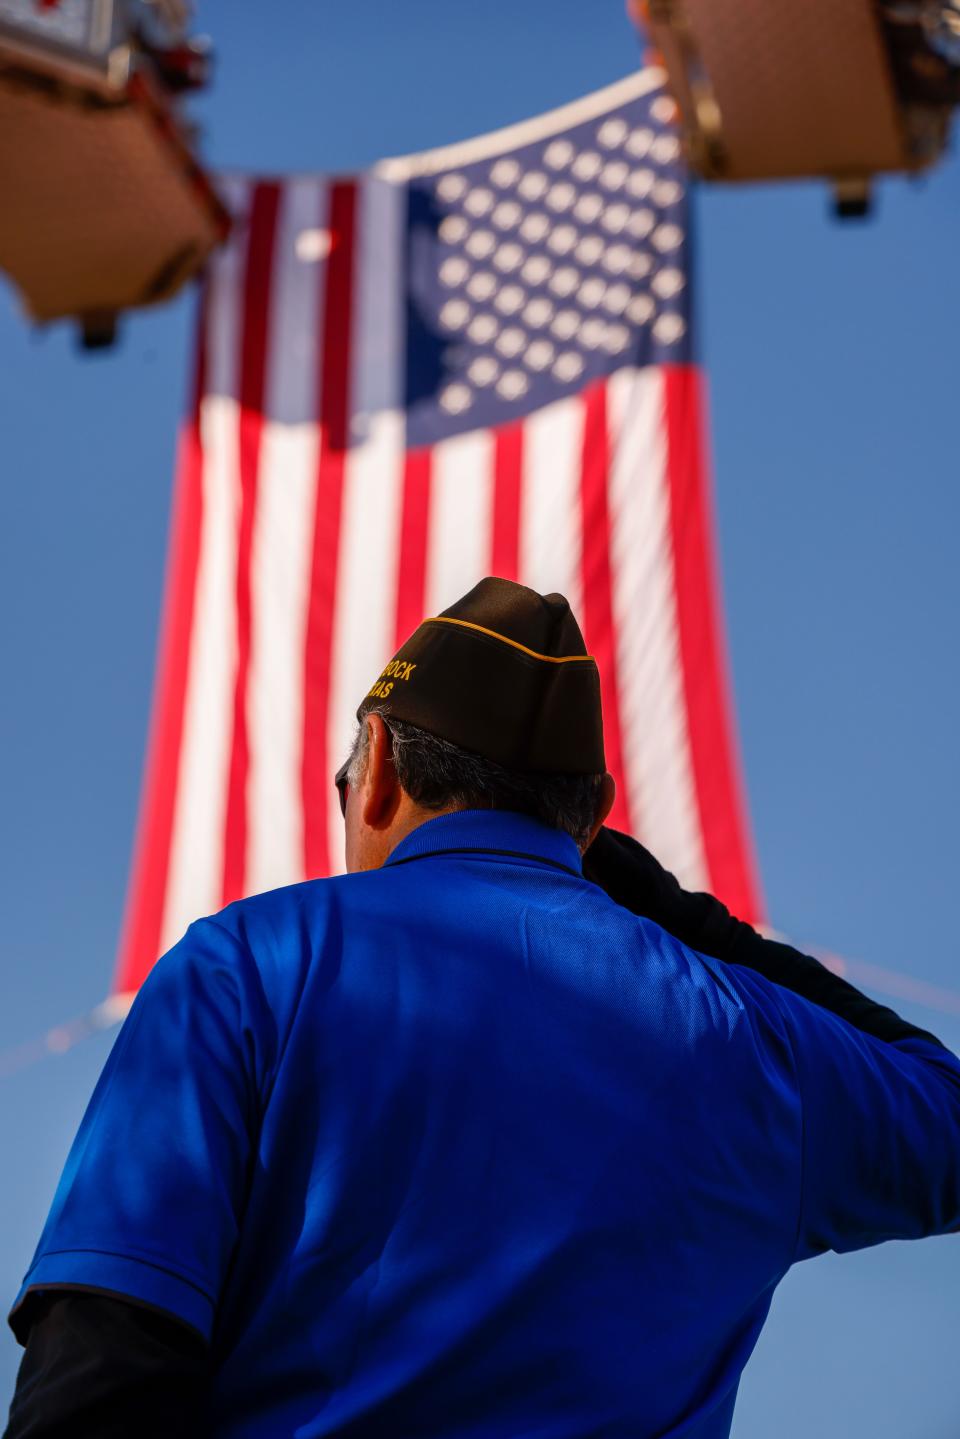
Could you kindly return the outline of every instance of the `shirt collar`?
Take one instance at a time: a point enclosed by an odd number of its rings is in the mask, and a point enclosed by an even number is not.
[[[439,816],[423,823],[410,833],[397,845],[386,862],[388,866],[427,856],[465,850],[510,853],[581,873],[581,855],[573,839],[563,831],[547,826],[526,815],[500,810],[465,810]]]

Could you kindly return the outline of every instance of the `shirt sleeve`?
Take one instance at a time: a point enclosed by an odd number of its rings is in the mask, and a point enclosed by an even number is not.
[[[889,1042],[858,1031],[843,1019],[777,987],[776,1000],[785,1020],[796,1066],[803,1116],[802,1195],[795,1259],[803,1259],[830,1249],[843,1253],[891,1239],[912,1239],[960,1229],[960,1062],[949,1050],[918,1037]]]
[[[675,877],[633,838],[604,826],[582,860],[584,877],[599,885],[616,903],[651,920],[698,952],[750,970],[838,1015],[859,1030],[890,1042],[919,1037],[941,1048],[939,1040],[861,992],[812,957],[760,933],[730,914],[723,903],[710,894],[684,891]]]
[[[209,1339],[216,1306],[236,1241],[259,1123],[269,1017],[257,971],[246,948],[215,920],[194,923],[182,941],[158,962],[140,992],[103,1071],[68,1158],[38,1249],[10,1318],[16,1333],[18,1310],[28,1292],[61,1287],[83,1288],[126,1297],[165,1311]]]
[[[54,1290],[32,1294],[22,1307],[25,1349],[3,1439],[61,1439],[95,1434],[97,1439],[167,1439],[199,1439],[208,1431],[203,1421],[210,1369],[208,1348],[193,1331],[169,1317],[128,1301],[92,1293]]]

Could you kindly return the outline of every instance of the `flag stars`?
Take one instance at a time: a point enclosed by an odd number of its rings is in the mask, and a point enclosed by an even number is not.
[[[626,190],[633,199],[645,199],[651,193],[655,180],[655,174],[647,168],[630,172],[626,181]]]
[[[493,262],[496,268],[504,273],[509,273],[519,268],[524,258],[524,250],[519,244],[509,243],[500,246],[496,251],[493,258]]]
[[[514,314],[521,309],[526,299],[525,291],[517,285],[507,285],[500,290],[494,301],[496,308],[502,313],[508,316]]]
[[[466,192],[468,187],[466,179],[461,175],[452,173],[441,177],[437,185],[437,192],[440,198],[447,202],[456,203]]]
[[[466,279],[469,273],[469,266],[466,260],[458,256],[451,256],[442,263],[439,271],[441,282],[446,286],[451,288],[461,285]]]
[[[578,240],[578,233],[572,225],[560,225],[552,231],[547,240],[548,247],[559,255],[564,255],[571,251]]]
[[[659,124],[670,124],[675,121],[677,114],[677,105],[670,95],[662,94],[654,98],[650,106],[650,117]]]
[[[554,307],[551,301],[544,297],[536,297],[528,303],[523,312],[523,317],[526,323],[535,329],[548,324],[554,312]]]
[[[487,344],[494,339],[498,331],[498,322],[494,316],[484,313],[477,316],[471,321],[467,331],[469,338],[477,344]]]
[[[613,234],[617,234],[624,230],[630,218],[631,212],[629,206],[620,203],[609,206],[601,218],[601,224],[604,229]]]
[[[526,346],[526,336],[523,330],[517,327],[508,327],[501,332],[496,341],[496,348],[503,356],[509,359],[514,358],[522,352]]]
[[[549,282],[549,288],[561,298],[566,298],[575,291],[580,281],[580,275],[578,270],[569,266],[565,266],[556,270]]]
[[[446,328],[452,330],[462,329],[467,323],[471,316],[471,308],[465,300],[453,299],[446,302],[440,310],[440,322]]]
[[[520,370],[507,370],[501,376],[496,385],[497,391],[504,399],[513,400],[523,397],[529,387],[529,381],[526,375]]]
[[[572,351],[568,351],[559,355],[553,367],[553,372],[557,379],[565,383],[569,383],[580,377],[584,367],[584,363],[580,355]]]
[[[476,230],[469,234],[466,240],[465,247],[469,255],[476,259],[485,259],[492,254],[496,248],[497,242],[496,238],[491,232],[483,230]]]
[[[524,359],[528,367],[536,371],[542,371],[549,366],[554,357],[556,347],[547,339],[537,339],[531,343],[526,352]]]
[[[609,247],[604,253],[602,262],[605,269],[612,274],[620,274],[627,270],[632,258],[632,250],[624,244],[616,244]]]
[[[469,191],[464,200],[463,204],[468,213],[476,218],[482,218],[493,208],[494,198],[490,190],[483,188],[476,188]]]
[[[675,134],[664,134],[651,106],[649,125],[617,114],[600,117],[584,151],[562,135],[545,141],[535,150],[495,158],[437,178],[434,191],[449,211],[439,219],[438,289],[437,306],[447,376],[440,393],[440,410],[452,419],[471,412],[466,424],[488,423],[482,406],[536,399],[545,383],[572,385],[631,354],[642,333],[674,357],[686,332],[685,318],[671,308],[687,283],[676,255],[685,240],[682,224],[683,176],[667,168],[681,150]]]
[[[493,224],[500,229],[511,229],[517,226],[521,218],[522,212],[521,207],[514,201],[502,201],[494,208],[491,219]]]
[[[525,263],[521,271],[521,277],[529,284],[533,286],[544,284],[549,278],[552,268],[550,261],[545,256],[533,255]]]
[[[469,409],[473,401],[469,387],[461,383],[452,383],[445,388],[440,397],[440,403],[443,409],[453,415],[458,415]]]
[[[639,294],[634,297],[627,306],[627,317],[634,325],[643,325],[648,323],[655,313],[655,303],[649,295]]]
[[[592,266],[599,261],[604,251],[604,240],[598,235],[587,235],[578,245],[575,252],[577,260],[585,266]]]
[[[654,133],[649,128],[639,128],[630,132],[625,144],[626,151],[633,159],[643,159],[649,152],[654,139]]]
[[[544,156],[545,163],[552,169],[561,169],[570,164],[574,157],[575,151],[571,142],[561,139],[553,140],[548,146]]]
[[[653,229],[656,217],[651,210],[645,208],[633,212],[627,223],[626,229],[631,238],[638,240],[646,239]]]
[[[558,312],[555,316],[550,327],[556,338],[564,341],[572,339],[576,335],[581,323],[581,315],[577,310],[565,309]]]
[[[492,167],[489,176],[491,183],[500,188],[506,188],[515,184],[521,174],[521,167],[515,159],[508,157],[500,158]]]
[[[682,197],[684,192],[681,183],[671,179],[661,179],[654,184],[651,193],[651,197],[654,203],[661,208],[665,208],[678,202]]]
[[[439,236],[445,243],[452,244],[461,243],[467,235],[469,230],[468,222],[461,215],[449,215],[443,219],[439,227]]]
[[[475,385],[482,387],[492,384],[496,379],[500,371],[500,366],[497,360],[492,356],[484,355],[473,360],[467,371],[468,377]]]
[[[609,353],[614,354],[622,352],[630,342],[630,330],[622,324],[610,324],[606,328],[602,343],[603,348]]]
[[[654,275],[651,284],[651,288],[658,297],[664,299],[671,299],[681,292],[685,284],[685,278],[681,270],[674,268],[665,268]]]
[[[595,318],[589,318],[583,322],[580,332],[580,338],[583,345],[589,349],[594,349],[602,345],[606,332],[607,326],[602,320]]]
[[[538,171],[530,171],[523,175],[518,184],[518,189],[523,198],[530,201],[537,201],[546,193],[549,183],[545,174]]]
[[[601,303],[606,290],[606,283],[597,277],[593,276],[584,281],[579,290],[577,296],[578,302],[586,309],[593,309]]]
[[[629,167],[624,161],[611,161],[603,167],[600,176],[600,185],[609,190],[616,190],[622,188],[629,175]]]
[[[600,173],[603,163],[600,156],[596,152],[590,151],[584,151],[576,157],[571,167],[573,175],[580,181],[588,182],[592,180]]]
[[[597,138],[600,145],[606,148],[616,148],[624,142],[628,132],[628,126],[622,118],[611,118],[603,123],[598,132]]]
[[[556,212],[562,212],[568,210],[573,205],[576,198],[576,190],[574,186],[565,182],[553,185],[546,196],[546,202],[549,208]]]
[[[659,135],[653,141],[650,148],[650,153],[655,162],[661,165],[667,165],[679,159],[681,148],[679,139],[673,135]]]
[[[489,271],[477,271],[470,278],[466,286],[466,290],[469,296],[476,301],[482,302],[490,299],[497,289],[497,278]]]
[[[668,346],[673,345],[682,338],[686,330],[685,322],[681,315],[671,313],[666,313],[659,316],[654,323],[652,330],[654,338],[659,342]]]
[[[574,206],[574,214],[577,219],[586,224],[593,224],[603,212],[604,204],[602,197],[598,194],[590,192],[583,195],[579,198]]]
[[[549,232],[551,227],[551,222],[547,216],[541,212],[533,212],[521,222],[520,231],[521,237],[531,243],[537,243],[543,240]]]
[[[654,231],[652,237],[652,242],[657,249],[663,253],[669,252],[678,248],[683,243],[683,231],[676,224],[666,223],[658,226]]]
[[[601,302],[605,310],[614,315],[620,315],[627,309],[631,296],[631,289],[627,284],[620,282],[607,286]]]

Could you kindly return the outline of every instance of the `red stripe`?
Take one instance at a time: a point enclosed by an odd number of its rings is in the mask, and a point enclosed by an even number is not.
[[[115,993],[137,990],[159,954],[178,778],[203,513],[200,407],[205,383],[205,334],[208,295],[203,289],[197,311],[194,386],[191,411],[181,433],[171,517],[169,548],[147,755],[127,901],[114,984]]]
[[[395,635],[395,649],[399,649],[420,623],[425,614],[428,531],[432,480],[432,451],[428,449],[407,452],[405,460],[398,560]]]
[[[240,498],[236,583],[237,666],[235,680],[232,735],[225,818],[222,901],[225,905],[245,894],[247,834],[247,780],[249,765],[249,746],[247,722],[247,692],[251,646],[251,559],[265,398],[271,283],[280,190],[276,183],[260,183],[254,190],[249,222],[249,235],[244,283],[243,330],[239,391],[240,405],[238,467]]]
[[[610,549],[611,537],[608,496],[610,456],[605,382],[600,381],[583,392],[585,411],[581,457],[582,579],[584,634],[588,649],[596,658],[600,675],[606,763],[617,784],[616,798],[610,817],[611,826],[630,833],[631,824],[624,768],[618,694],[616,636],[614,625]]]
[[[748,824],[745,795],[734,728],[728,662],[724,640],[711,491],[705,474],[701,378],[694,366],[670,366],[664,370],[670,516],[678,619],[687,715],[700,821],[712,891],[739,917],[753,924],[762,919],[763,905]]]
[[[305,867],[307,878],[326,875],[330,870],[327,824],[328,805],[333,794],[333,776],[340,761],[329,754],[328,727],[333,631],[349,416],[350,335],[354,273],[354,239],[356,212],[356,186],[351,182],[337,182],[331,187],[329,228],[331,237],[323,315],[321,390],[319,398],[319,445],[305,661],[303,786]]]
[[[495,439],[491,574],[514,581],[519,578],[519,557],[521,494],[523,459],[523,428],[520,422],[496,431]]]

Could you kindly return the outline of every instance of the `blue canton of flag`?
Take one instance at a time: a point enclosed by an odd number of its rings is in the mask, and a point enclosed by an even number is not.
[[[564,131],[411,181],[408,188],[406,401],[408,445],[425,446],[466,430],[503,425],[622,367],[687,362],[690,357],[686,176],[679,138],[669,125],[674,103],[662,92],[642,96]]]

